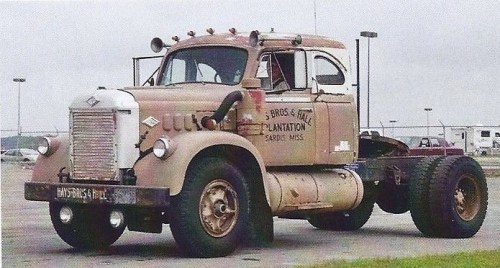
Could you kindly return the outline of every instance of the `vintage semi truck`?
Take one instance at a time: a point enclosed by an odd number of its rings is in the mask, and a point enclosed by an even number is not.
[[[77,97],[69,107],[69,134],[43,138],[38,148],[40,155],[34,167],[31,181],[25,183],[25,199],[48,202],[50,215],[55,231],[70,246],[85,249],[102,248],[112,245],[126,230],[161,234],[164,224],[168,224],[177,243],[186,256],[214,257],[230,255],[239,245],[264,246],[273,242],[273,217],[304,219],[316,228],[342,231],[359,229],[368,221],[375,203],[389,213],[410,212],[416,226],[426,237],[471,238],[480,228],[487,212],[488,192],[484,173],[476,161],[466,156],[410,157],[406,144],[381,136],[359,136],[357,107],[352,88],[349,54],[342,43],[327,37],[267,32],[238,33],[233,27],[226,33],[216,33],[211,28],[201,37],[190,31],[185,40],[173,36],[173,45],[167,45],[157,37],[150,43],[155,53],[167,48],[155,79],[150,79],[149,85],[112,89],[100,88],[93,93]]]

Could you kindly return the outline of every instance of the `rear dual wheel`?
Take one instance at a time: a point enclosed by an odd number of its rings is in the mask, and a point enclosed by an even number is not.
[[[411,216],[416,226],[421,232],[427,236],[432,236],[436,233],[432,225],[431,220],[429,194],[429,189],[434,170],[443,157],[428,157],[421,160],[417,165],[413,172],[409,188],[409,204]]]
[[[417,174],[412,178],[413,182],[410,185],[411,196],[410,201],[410,210],[414,221],[418,229],[428,236],[432,236],[452,238],[465,238],[470,237],[477,233],[482,225],[486,214],[488,202],[488,191],[485,176],[479,164],[472,158],[465,156],[451,156],[432,161],[424,159],[421,163],[421,176]]]

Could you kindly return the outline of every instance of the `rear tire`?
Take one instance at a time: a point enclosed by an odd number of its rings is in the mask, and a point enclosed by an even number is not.
[[[430,214],[429,195],[429,190],[431,178],[436,167],[444,157],[439,156],[437,157],[426,157],[420,161],[413,172],[409,185],[409,204],[411,216],[416,227],[426,236],[433,236],[435,232],[432,223],[432,219]]]
[[[379,185],[379,194],[376,202],[381,209],[386,212],[394,214],[401,214],[406,212],[409,210],[408,193],[408,185],[396,185],[391,182],[387,181],[381,181]]]
[[[372,183],[365,183],[365,193],[361,202],[355,209],[347,211],[335,212],[329,213],[313,214],[308,218],[308,222],[313,226],[319,229],[339,231],[354,231],[360,229],[369,219],[372,213],[376,196],[376,186]]]
[[[249,221],[249,197],[247,184],[240,170],[227,161],[217,158],[206,158],[197,162],[188,170],[182,191],[172,199],[172,204],[170,212],[170,226],[173,236],[180,247],[189,257],[218,257],[225,256],[233,252],[244,237],[243,231]]]
[[[95,249],[106,248],[112,244],[121,236],[125,229],[125,225],[119,228],[113,228],[109,222],[110,209],[103,207],[90,207],[74,205],[67,205],[72,209],[74,217],[70,224],[66,224],[62,223],[59,216],[60,210],[64,204],[53,202],[48,204],[52,223],[55,230],[62,240],[73,247],[80,249]]]
[[[466,238],[471,237],[477,233],[482,225],[486,214],[488,202],[488,191],[485,177],[481,167],[474,159],[466,156],[452,156],[446,158],[438,164],[433,175],[434,179],[430,183],[429,195],[430,209],[430,216],[436,231],[435,235],[439,237],[456,238]]]

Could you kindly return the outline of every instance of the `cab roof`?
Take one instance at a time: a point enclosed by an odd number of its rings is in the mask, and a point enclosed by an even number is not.
[[[316,35],[302,34],[279,33],[273,32],[261,33],[257,31],[254,31],[250,33],[238,33],[234,30],[233,32],[216,34],[212,31],[206,31],[210,33],[202,36],[196,36],[194,32],[190,31],[187,38],[182,40],[176,36],[171,38],[178,43],[171,46],[171,50],[175,50],[188,47],[206,45],[223,45],[244,47],[260,49],[271,47],[289,48],[300,47],[324,47],[341,49],[345,49],[344,44],[331,38]]]

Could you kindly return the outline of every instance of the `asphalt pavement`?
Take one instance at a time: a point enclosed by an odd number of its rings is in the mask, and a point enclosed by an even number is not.
[[[319,230],[302,220],[275,219],[275,242],[268,248],[241,248],[228,257],[209,259],[199,259],[185,258],[181,254],[166,224],[162,234],[149,234],[126,231],[119,240],[108,249],[99,251],[78,251],[65,244],[57,235],[51,225],[47,202],[24,201],[24,182],[30,179],[31,171],[12,164],[1,164],[1,183],[2,267],[95,267],[99,266],[114,267],[156,267],[160,266],[177,267],[213,267],[223,265],[227,267],[286,267],[304,264],[311,264],[333,259],[356,259],[361,258],[417,256],[500,248],[500,240],[498,235],[500,231],[500,178],[488,178],[489,196],[489,206],[487,216],[482,228],[472,239],[444,239],[424,237],[413,224],[409,213],[394,215],[386,213],[377,208],[368,222],[362,229],[354,232],[336,232]]]

